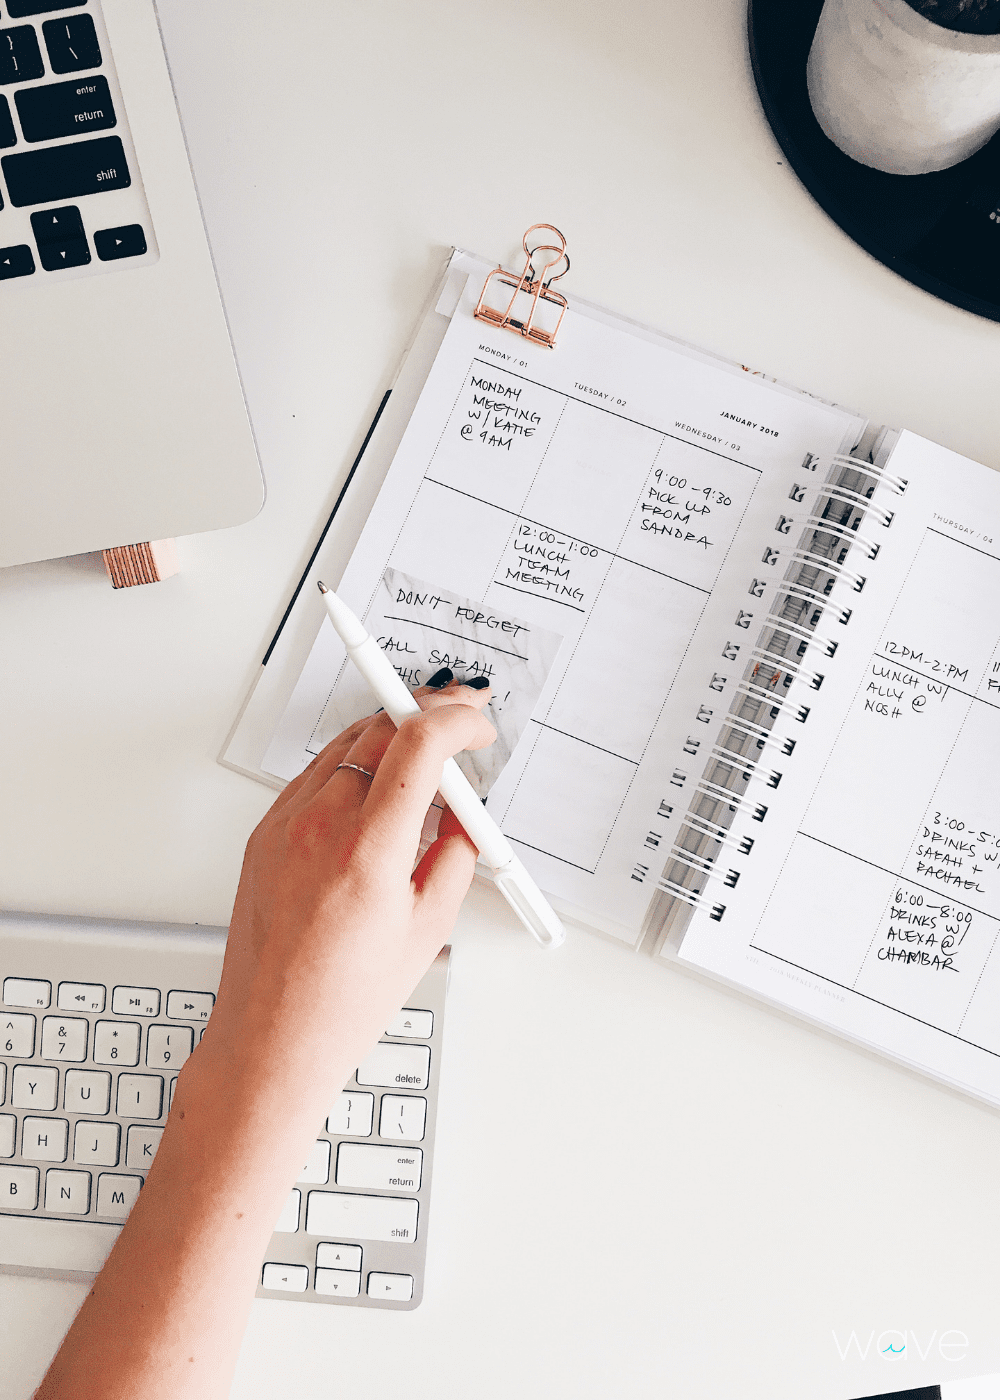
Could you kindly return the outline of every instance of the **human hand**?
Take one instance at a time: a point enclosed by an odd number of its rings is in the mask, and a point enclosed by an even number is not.
[[[385,713],[362,719],[331,742],[303,774],[284,790],[250,838],[233,915],[218,1001],[202,1045],[209,1056],[240,1059],[239,1073],[283,1073],[304,1112],[320,1118],[357,1063],[384,1030],[446,940],[472,878],[477,853],[455,819],[446,810],[435,843],[414,869],[422,825],[440,781],[443,761],[463,749],[485,747],[496,735],[482,712],[490,692],[452,683],[440,690],[424,688],[415,693],[423,711],[396,728]],[[369,771],[375,778],[339,765],[346,762]]]

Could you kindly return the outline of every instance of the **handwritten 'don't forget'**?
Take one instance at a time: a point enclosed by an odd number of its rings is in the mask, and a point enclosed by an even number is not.
[[[486,749],[457,755],[456,760],[481,797],[487,795],[525,729],[562,642],[561,635],[390,567],[385,569],[379,590],[363,621],[406,684],[415,690],[443,668],[449,668],[460,683],[485,675],[493,693],[486,713],[497,730],[497,741]],[[325,741],[373,709],[371,692],[353,666],[343,668],[323,713],[323,733]]]

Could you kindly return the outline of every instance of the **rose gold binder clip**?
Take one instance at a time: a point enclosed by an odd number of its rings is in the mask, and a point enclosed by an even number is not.
[[[566,298],[551,288],[551,284],[569,272],[570,262],[564,236],[554,226],[540,223],[528,229],[522,241],[526,259],[525,267],[519,277],[500,266],[489,274],[473,316],[499,328],[506,328],[536,343],[552,348],[567,306]],[[542,242],[529,246],[530,237],[538,231],[555,236],[556,242]],[[486,305],[489,293],[500,305]]]

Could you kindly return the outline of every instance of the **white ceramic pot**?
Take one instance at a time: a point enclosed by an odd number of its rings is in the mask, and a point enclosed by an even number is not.
[[[904,0],[826,0],[808,59],[807,76],[811,106],[825,134],[843,151],[859,163],[893,174],[921,174],[950,167],[977,151],[1000,127],[1000,36],[963,33],[940,27],[912,9]]]

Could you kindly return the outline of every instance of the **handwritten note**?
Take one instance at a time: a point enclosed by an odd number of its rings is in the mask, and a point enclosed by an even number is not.
[[[498,731],[497,741],[487,749],[461,754],[457,760],[481,797],[486,796],[523,733],[563,640],[561,635],[390,567],[385,570],[375,599],[363,621],[408,687],[415,690],[443,668],[449,668],[460,682],[486,676],[493,691],[487,714]],[[345,667],[322,713],[320,740],[324,743],[373,708],[371,691],[354,667]]]

